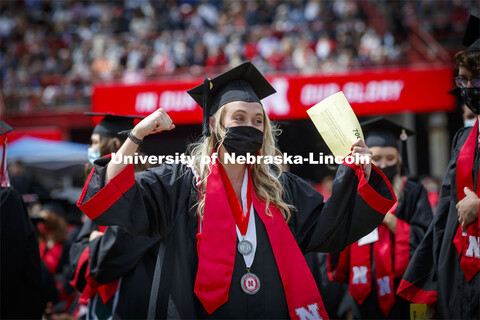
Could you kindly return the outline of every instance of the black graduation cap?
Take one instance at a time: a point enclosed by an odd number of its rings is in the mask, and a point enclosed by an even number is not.
[[[47,210],[57,214],[66,218],[67,214],[67,209],[68,201],[63,199],[43,199],[44,202],[42,206],[42,210]]]
[[[251,62],[244,62],[238,66],[212,79],[205,78],[204,83],[187,91],[190,96],[204,109],[203,122],[203,133],[206,137],[210,135],[209,126],[209,117],[216,113],[222,106],[229,102],[237,101],[254,102],[260,102],[260,100],[276,92],[272,86]]]
[[[366,138],[365,142],[368,147],[373,147],[377,146],[382,147],[393,147],[400,150],[398,141],[400,140],[402,144],[401,150],[402,158],[402,174],[408,175],[408,161],[406,141],[409,136],[413,136],[415,132],[398,124],[383,117],[379,117],[365,121],[361,123]]]
[[[463,45],[468,47],[467,51],[476,51],[480,50],[480,20],[477,16],[470,15],[462,43]]]
[[[50,197],[44,197],[39,200],[42,205],[42,210],[47,210],[52,212],[58,215],[63,217],[69,224],[74,224],[78,225],[82,224],[81,218],[83,214],[79,210],[76,204],[72,204],[68,199],[62,198],[55,198],[48,196]],[[34,217],[34,220],[43,220],[37,218],[39,217]]]
[[[0,135],[4,135],[13,130],[13,128],[3,121],[0,120]]]
[[[134,119],[141,119],[145,118],[141,116],[125,115],[118,115],[103,113],[86,112],[83,114],[90,116],[102,116],[104,117],[97,126],[93,129],[93,134],[99,134],[107,137],[123,139],[119,133],[123,131],[130,130],[134,128]]]
[[[480,51],[480,39],[477,39],[473,44],[468,47],[466,51],[468,52],[473,51]]]

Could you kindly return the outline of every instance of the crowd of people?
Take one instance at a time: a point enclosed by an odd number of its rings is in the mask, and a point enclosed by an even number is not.
[[[61,106],[88,106],[92,82],[117,80],[129,83],[167,76],[187,76],[218,72],[246,60],[254,62],[262,72],[319,73],[339,72],[361,67],[388,66],[409,63],[409,21],[416,20],[430,33],[446,42],[458,38],[469,12],[475,5],[475,1],[360,2],[349,0],[323,1],[313,0],[277,1],[161,1],[139,0],[111,1],[76,1],[27,0],[23,1],[5,1],[0,4],[0,78],[2,82],[2,94],[10,110],[28,112],[34,108]]]
[[[43,314],[48,319],[103,318],[239,318],[320,319],[337,318],[356,319],[409,318],[412,308],[424,317],[475,319],[480,316],[480,258],[478,221],[480,198],[478,137],[480,109],[478,90],[480,43],[477,29],[476,40],[455,56],[458,73],[455,81],[467,106],[477,118],[475,124],[459,130],[452,143],[452,156],[433,212],[429,195],[423,185],[408,179],[407,138],[414,133],[409,129],[382,118],[361,123],[366,139],[353,141],[351,154],[369,158],[371,162],[345,162],[337,168],[335,178],[322,189],[328,201],[312,186],[289,172],[280,164],[229,162],[227,156],[255,154],[269,157],[280,153],[275,144],[278,132],[267,116],[260,101],[276,91],[251,62],[245,62],[212,79],[208,78],[187,93],[204,109],[202,136],[188,147],[191,158],[185,162],[162,165],[148,169],[121,161],[124,157],[136,154],[145,137],[176,129],[169,115],[160,108],[134,126],[133,117],[106,115],[92,132],[86,183],[76,206],[90,219],[72,222],[60,201],[47,201],[33,211],[31,218],[16,190],[10,187],[7,171],[1,170],[2,245],[7,247],[14,239],[23,245],[16,250],[2,250],[2,299],[12,301],[2,305],[2,317],[39,317]],[[27,301],[21,299],[22,292],[17,290],[15,279],[24,279],[25,290],[37,292]],[[23,231],[13,236],[5,221]],[[346,282],[345,286],[333,286],[331,281]],[[21,263],[23,256],[30,258],[28,266]],[[20,262],[21,268],[11,268]]]

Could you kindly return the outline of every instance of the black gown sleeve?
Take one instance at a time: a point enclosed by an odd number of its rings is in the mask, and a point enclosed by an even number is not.
[[[178,217],[177,212],[188,212],[187,208],[191,189],[193,185],[193,176],[189,168],[182,165],[164,165],[135,174],[131,164],[126,167],[105,185],[106,164],[110,161],[107,157],[96,161],[79,200],[77,206],[97,224],[106,226],[117,225],[129,232],[138,235],[157,237],[164,235],[170,230]]]
[[[394,263],[395,277],[400,278],[402,277],[416,249],[423,238],[433,218],[433,216],[427,193],[423,186],[407,179],[395,213],[397,220],[394,236],[393,234],[394,246]]]
[[[103,284],[113,281],[123,276],[135,268],[144,255],[155,245],[159,244],[159,239],[133,235],[116,226],[111,226],[106,229],[103,235],[90,242],[90,271],[92,276],[98,283]]]
[[[118,279],[136,267],[137,263],[141,260],[144,254],[161,240],[140,236],[136,236],[129,233],[116,226],[107,227],[103,235],[98,237],[91,241],[89,239],[91,232],[100,229],[89,218],[83,226],[70,251],[70,263],[77,279],[78,287],[76,288],[82,292],[85,280],[77,278],[85,278],[86,269],[86,265],[79,265],[83,262],[90,264],[90,273],[95,280],[100,284],[108,283]],[[80,256],[88,248],[88,261],[81,260]]]
[[[291,174],[286,174],[285,185],[288,192],[287,199],[298,209],[293,211],[290,227],[303,253],[312,251],[323,252],[340,252],[347,246],[370,232],[382,222],[384,215],[393,205],[396,200],[391,187],[379,170],[373,166],[369,183],[367,184],[363,176],[363,171],[360,167],[341,165],[338,170],[332,188],[332,194],[328,201],[324,203],[323,198],[314,188],[301,179]]]
[[[451,177],[452,173],[456,171],[456,162],[459,151],[468,136],[468,131],[461,129],[455,136],[452,142],[451,158],[442,182],[436,214],[425,235],[416,249],[401,281],[397,290],[398,295],[414,303],[421,303],[434,304],[437,300],[437,271],[439,262],[440,252],[451,209],[452,203],[455,204],[456,200],[452,201],[452,197],[457,198],[452,184]]]
[[[86,283],[85,278],[86,272],[86,268],[88,263],[89,257],[89,252],[85,250],[89,247],[89,236],[94,230],[98,230],[98,226],[97,226],[89,219],[87,219],[76,238],[73,242],[70,248],[69,254],[69,258],[70,266],[73,271],[71,281],[71,285],[81,292],[84,290]],[[87,256],[81,260],[82,254]]]

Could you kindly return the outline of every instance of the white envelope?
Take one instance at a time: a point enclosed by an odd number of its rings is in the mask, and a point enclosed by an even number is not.
[[[373,243],[379,240],[378,228],[375,228],[373,231],[365,236],[358,240],[358,246],[362,246],[368,244]]]

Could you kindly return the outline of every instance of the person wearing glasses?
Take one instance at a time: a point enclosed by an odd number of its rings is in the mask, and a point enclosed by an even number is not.
[[[466,104],[477,117],[474,127],[464,127],[458,131],[452,142],[451,159],[442,183],[440,196],[435,217],[424,238],[418,247],[407,269],[398,289],[397,294],[415,303],[436,305],[437,318],[462,319],[480,319],[480,313],[480,236],[480,227],[478,218],[480,202],[480,180],[479,173],[480,163],[479,136],[478,132],[480,108],[479,92],[480,88],[480,54],[479,19],[471,16],[463,44],[469,46],[465,51],[458,52],[455,57],[458,74],[455,81]]]
[[[456,85],[460,88],[462,96],[465,100],[475,98],[469,95],[475,93],[469,93],[469,90],[464,89],[471,88],[480,88],[480,76],[475,74],[476,78],[472,78],[472,72],[468,70],[469,58],[475,58],[476,56],[471,49],[471,51],[467,51],[463,51],[456,54],[455,59],[459,67],[459,76],[455,77],[455,81]],[[467,106],[474,109],[479,107],[477,106],[472,106],[471,104]],[[469,54],[468,52],[473,52]],[[476,95],[478,96],[478,92]]]

